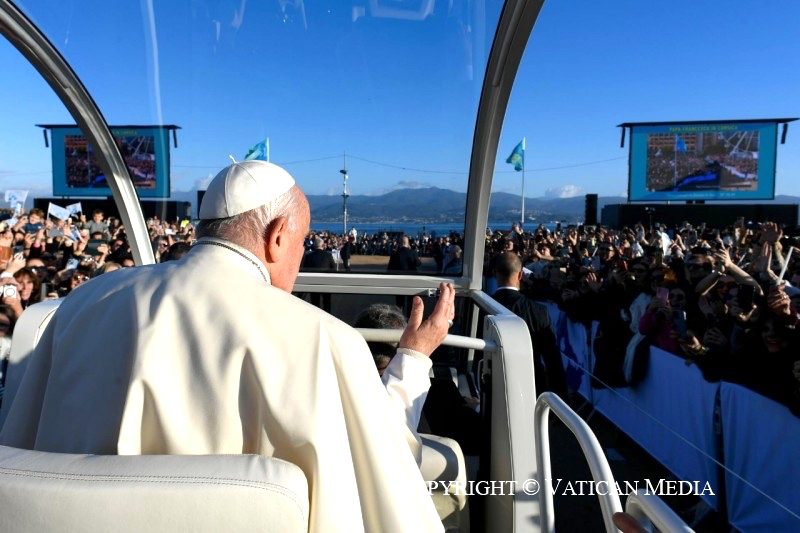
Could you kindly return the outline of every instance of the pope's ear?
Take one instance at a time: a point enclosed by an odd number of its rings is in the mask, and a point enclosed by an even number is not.
[[[280,261],[282,259],[289,247],[290,236],[288,218],[282,216],[275,219],[270,223],[267,229],[264,240],[265,256],[268,262],[273,263]]]

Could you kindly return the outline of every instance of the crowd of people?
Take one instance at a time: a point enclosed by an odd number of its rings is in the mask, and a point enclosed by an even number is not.
[[[535,299],[556,302],[573,320],[600,323],[593,343],[596,361],[592,370],[594,386],[635,386],[647,370],[649,347],[654,345],[698,366],[709,381],[725,380],[738,383],[785,404],[800,416],[800,257],[793,251],[799,236],[773,222],[755,224],[739,219],[734,225],[718,228],[685,224],[671,228],[657,224],[647,229],[641,224],[617,229],[583,226],[556,227],[554,232],[542,226],[532,233],[523,233],[518,226],[506,234],[487,235],[485,273],[489,281],[495,269],[495,258],[510,250],[518,254],[526,267],[522,291]]]
[[[758,159],[735,156],[731,154],[697,155],[680,153],[671,155],[657,156],[649,154],[647,165],[647,190],[652,191],[662,191],[682,188],[681,182],[687,178],[702,176],[708,176],[707,186],[726,188],[732,186],[739,187],[754,185],[744,179],[753,180],[757,178],[758,170]]]
[[[516,253],[524,266],[520,289],[533,300],[556,302],[574,320],[600,323],[594,346],[597,361],[593,372],[595,385],[620,386],[634,385],[647,369],[647,347],[656,346],[698,365],[707,379],[739,382],[800,412],[800,318],[800,256],[791,251],[799,238],[774,223],[747,224],[741,219],[731,226],[719,228],[686,224],[669,228],[663,225],[613,228],[574,225],[524,232],[516,223],[509,232],[486,232],[485,265],[486,291],[494,293],[497,261],[503,253]],[[0,285],[4,289],[0,311],[0,339],[10,337],[17,319],[26,307],[43,299],[63,297],[87,280],[113,270],[133,266],[134,262],[122,222],[99,211],[67,220],[52,219],[36,208],[0,223]],[[434,258],[436,273],[458,275],[461,271],[462,236],[455,233],[443,237],[393,235],[388,233],[335,235],[329,232],[311,232],[305,239],[304,271],[350,271],[353,255],[387,255],[387,272],[418,272],[422,257]],[[195,227],[188,220],[168,222],[154,218],[147,220],[154,254],[159,262],[181,258],[193,243]],[[0,356],[7,355],[11,343],[0,340]],[[329,301],[317,303],[330,310]]]

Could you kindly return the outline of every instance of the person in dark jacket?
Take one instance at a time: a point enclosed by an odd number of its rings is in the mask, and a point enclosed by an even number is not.
[[[315,236],[313,240],[313,250],[305,255],[302,264],[303,271],[322,272],[332,272],[336,271],[336,264],[331,253],[325,249],[325,243],[319,236]],[[331,297],[330,293],[310,293],[310,303],[322,309],[328,313],[331,309]]]
[[[555,337],[550,325],[549,315],[545,307],[520,293],[522,278],[522,264],[518,254],[511,252],[504,252],[496,258],[494,267],[498,288],[493,296],[496,301],[524,320],[528,326],[533,350],[535,373],[535,382],[537,393],[552,391],[563,397],[566,393],[566,379]]]
[[[353,236],[348,236],[345,241],[341,248],[340,252],[340,256],[342,260],[345,271],[349,272],[351,271],[350,260],[352,256],[355,252],[355,240]]]
[[[387,268],[388,273],[394,273],[417,272],[421,262],[416,252],[411,247],[409,238],[404,235],[399,242],[399,247],[391,254]],[[396,298],[396,305],[402,309],[404,313],[409,313],[411,304],[411,297],[399,295]]]
[[[421,261],[415,251],[411,249],[409,238],[406,236],[402,236],[398,249],[394,251],[390,257],[387,270],[390,272],[416,272],[421,265]]]

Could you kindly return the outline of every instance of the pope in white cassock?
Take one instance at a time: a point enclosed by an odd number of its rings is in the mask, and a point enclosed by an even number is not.
[[[310,531],[430,531],[442,527],[415,461],[420,445],[412,430],[429,386],[430,354],[444,338],[454,313],[454,288],[446,284],[432,316],[422,322],[422,303],[417,297],[398,352],[380,383],[365,340],[353,328],[290,294],[300,266],[310,215],[307,201],[287,171],[264,161],[247,161],[227,167],[214,178],[202,202],[197,242],[183,260],[107,273],[79,287],[63,301],[43,335],[31,359],[0,436],[0,444],[50,452],[109,454],[261,454],[291,461],[303,470],[309,482]]]

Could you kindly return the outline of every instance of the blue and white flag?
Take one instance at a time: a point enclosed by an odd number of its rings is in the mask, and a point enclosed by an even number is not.
[[[683,139],[678,135],[676,135],[676,142],[675,151],[678,152],[683,153],[687,152],[687,148]]]
[[[258,160],[269,161],[269,139],[265,139],[265,140],[258,143],[251,148],[247,153],[244,160]]]
[[[524,137],[513,150],[510,156],[507,158],[506,163],[513,164],[515,171],[520,171],[524,169],[524,157],[526,141]]]
[[[61,220],[68,220],[70,216],[70,212],[68,209],[64,208],[52,203],[49,203],[48,208],[48,216],[52,216]]]
[[[78,214],[83,212],[82,210],[82,206],[80,202],[72,204],[66,206],[66,208],[69,212],[71,216],[78,216]]]

